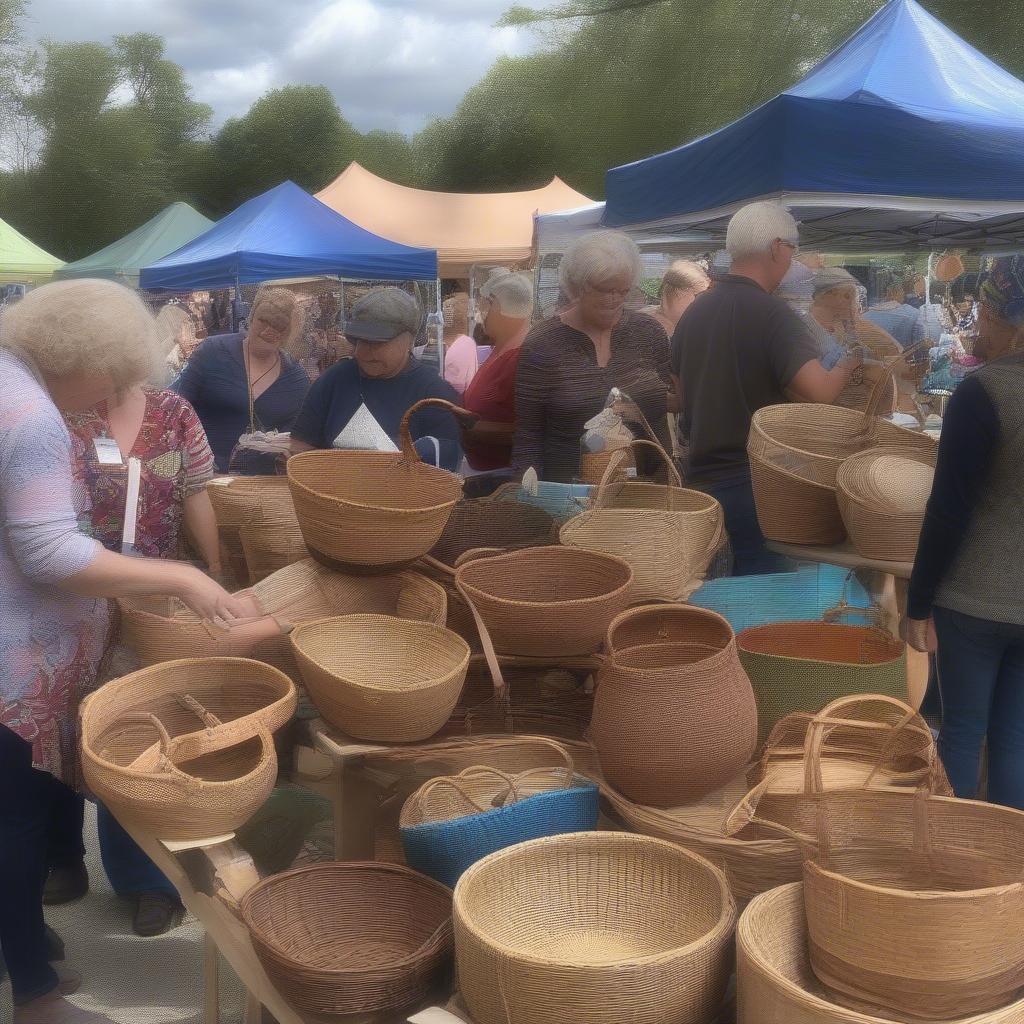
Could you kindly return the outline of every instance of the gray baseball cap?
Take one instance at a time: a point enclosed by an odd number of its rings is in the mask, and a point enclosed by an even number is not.
[[[348,339],[372,342],[387,342],[406,332],[416,336],[420,325],[422,315],[420,305],[416,299],[399,288],[391,286],[375,289],[354,303],[351,315],[346,321],[344,332]]]

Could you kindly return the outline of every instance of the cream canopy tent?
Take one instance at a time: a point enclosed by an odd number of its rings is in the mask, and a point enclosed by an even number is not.
[[[534,215],[580,207],[591,201],[556,177],[544,188],[514,193],[473,194],[424,191],[402,186],[379,177],[354,162],[315,197],[356,224],[393,241],[437,250],[440,277],[467,277],[473,264],[511,265],[529,262],[532,256]]]
[[[48,253],[17,231],[4,221],[0,220],[0,283],[40,284],[49,281],[56,270],[64,266],[64,262]]]

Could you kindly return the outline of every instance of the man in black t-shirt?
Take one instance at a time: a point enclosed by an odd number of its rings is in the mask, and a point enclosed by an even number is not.
[[[682,386],[682,427],[689,444],[687,481],[711,494],[722,503],[734,557],[735,576],[780,571],[787,563],[767,550],[755,512],[746,446],[752,414],[763,407],[792,400],[831,404],[837,399],[860,360],[849,356],[828,372],[819,361],[820,347],[798,315],[781,299],[772,295],[788,271],[798,247],[798,226],[790,214],[777,203],[759,202],[741,208],[728,226],[726,246],[732,260],[731,272],[718,278],[715,287],[698,297],[682,317],[672,338],[672,366]]]

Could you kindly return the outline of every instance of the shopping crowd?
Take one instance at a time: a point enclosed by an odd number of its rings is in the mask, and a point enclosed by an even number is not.
[[[65,1001],[81,979],[55,962],[60,941],[44,927],[43,905],[74,901],[88,889],[82,837],[84,806],[76,754],[77,705],[111,672],[119,649],[111,599],[171,595],[202,617],[227,625],[246,612],[223,586],[216,523],[205,485],[215,473],[273,474],[290,453],[316,448],[398,447],[401,419],[422,398],[445,399],[476,415],[469,428],[437,406],[415,412],[409,428],[420,458],[465,475],[467,495],[483,496],[532,468],[541,480],[571,482],[580,478],[581,435],[616,387],[633,401],[623,415],[637,435],[649,430],[666,451],[679,451],[685,483],[713,495],[722,504],[735,576],[785,571],[790,564],[769,550],[758,524],[746,446],[752,415],[762,407],[790,401],[863,406],[892,354],[925,341],[929,321],[898,286],[874,310],[859,310],[857,280],[837,267],[802,273],[808,301],[802,314],[776,293],[798,273],[799,227],[782,206],[758,202],[736,212],[727,230],[728,272],[711,275],[697,263],[677,262],[665,273],[655,305],[632,307],[643,267],[636,244],[625,234],[601,230],[579,240],[561,261],[561,308],[535,323],[531,276],[495,271],[480,291],[473,325],[465,292],[444,301],[444,374],[415,354],[423,313],[416,299],[398,287],[375,288],[357,300],[339,328],[338,310],[323,304],[321,329],[337,359],[312,374],[291,352],[306,315],[292,290],[271,286],[256,294],[245,331],[229,333],[223,309],[176,319],[170,356],[157,323],[136,294],[109,281],[69,281],[36,288],[7,312],[0,327],[0,496],[4,528],[0,548],[0,942],[14,991],[16,1024],[98,1024],[107,1020]],[[976,794],[982,743],[988,741],[990,799],[1024,808],[1024,611],[1018,542],[1021,469],[1024,277],[1018,261],[1000,261],[975,311],[981,367],[956,391],[945,416],[935,482],[910,591],[906,636],[917,649],[936,651],[942,712],[940,750],[958,797]],[[115,891],[133,902],[132,927],[139,935],[161,935],[182,916],[178,894],[102,806],[97,810],[102,861]],[[127,469],[131,458],[141,462],[142,486],[132,556],[121,553]],[[889,384],[888,412],[902,399]]]

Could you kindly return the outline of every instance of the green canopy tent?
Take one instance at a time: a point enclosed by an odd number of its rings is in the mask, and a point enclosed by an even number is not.
[[[100,278],[113,279],[134,287],[138,285],[140,269],[166,256],[213,227],[213,222],[183,202],[176,202],[167,207],[151,219],[127,235],[91,255],[64,266],[55,276],[60,279],[79,278]]]
[[[49,281],[57,270],[65,265],[63,261],[48,253],[5,222],[0,219],[0,283],[40,284]]]

